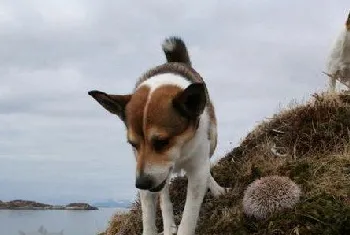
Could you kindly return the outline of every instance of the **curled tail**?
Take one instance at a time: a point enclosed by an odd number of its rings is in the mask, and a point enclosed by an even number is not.
[[[188,52],[187,48],[184,42],[181,38],[175,36],[171,36],[164,40],[163,45],[162,43],[162,48],[166,56],[167,62],[175,62],[184,63],[190,66],[191,66],[191,61]]]

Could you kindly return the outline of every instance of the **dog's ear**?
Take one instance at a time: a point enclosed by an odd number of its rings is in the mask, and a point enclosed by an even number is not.
[[[91,91],[87,93],[91,96],[101,105],[107,110],[111,113],[116,115],[123,121],[125,121],[125,108],[127,104],[130,100],[131,99],[131,95],[113,95],[107,94],[103,92],[95,90]]]
[[[193,83],[181,92],[174,98],[173,103],[174,108],[180,112],[180,114],[188,118],[193,119],[197,118],[203,111],[206,105],[207,100],[206,97],[206,91],[205,84],[203,83]]]

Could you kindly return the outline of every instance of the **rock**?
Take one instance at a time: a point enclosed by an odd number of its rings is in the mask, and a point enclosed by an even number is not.
[[[98,210],[98,208],[90,205],[87,203],[71,203],[67,205],[66,204],[66,209],[77,210]]]

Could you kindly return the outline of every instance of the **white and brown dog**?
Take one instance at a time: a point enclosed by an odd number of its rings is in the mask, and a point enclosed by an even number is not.
[[[337,80],[346,86],[350,89],[350,13],[349,13],[346,20],[345,24],[342,28],[333,45],[332,46],[331,51],[327,59],[327,72],[324,73],[329,76],[329,91],[334,92],[336,89],[336,82]]]
[[[107,94],[103,92],[94,90],[89,93],[95,100],[111,113],[117,115],[125,124],[127,132],[127,139],[133,149],[136,159],[136,186],[140,191],[143,225],[143,235],[156,235],[157,231],[155,223],[156,209],[156,195],[160,194],[161,207],[164,227],[164,235],[176,234],[183,235],[194,235],[201,205],[208,187],[215,197],[226,192],[226,188],[219,186],[210,173],[210,158],[213,154],[217,144],[217,124],[213,105],[209,97],[206,86],[201,76],[193,69],[186,46],[180,37],[168,37],[162,45],[167,62],[151,69],[140,77],[132,94],[122,95]],[[186,200],[181,222],[177,230],[173,215],[173,208],[169,194],[169,182],[171,174],[179,171],[184,170],[188,178],[188,184]]]

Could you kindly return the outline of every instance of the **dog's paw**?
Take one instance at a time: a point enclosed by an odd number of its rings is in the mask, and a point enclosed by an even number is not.
[[[144,235],[158,235],[158,232],[157,231],[151,232],[145,231],[141,234]]]
[[[164,231],[160,233],[157,234],[160,235],[176,235],[178,233],[174,232],[173,232],[169,234],[165,234]]]
[[[176,235],[178,233],[174,232],[170,233],[172,234],[165,234],[164,231],[160,233],[157,234],[160,235]]]
[[[172,225],[171,228],[171,233],[174,235],[178,234],[177,233],[178,227],[177,225]]]
[[[230,188],[218,187],[211,191],[211,193],[212,193],[214,197],[218,197],[227,193],[232,189]]]
[[[164,231],[160,233],[157,234],[160,235],[176,235],[177,233],[177,229],[179,228],[175,225],[173,225],[172,227],[171,225],[170,231],[172,232],[168,233],[164,233]]]
[[[233,188],[225,188],[225,193],[229,193],[232,189]]]

